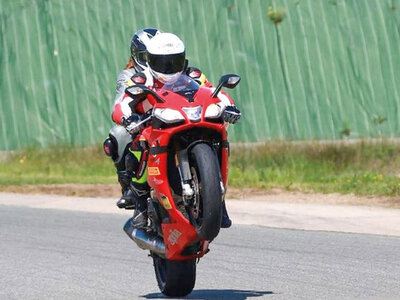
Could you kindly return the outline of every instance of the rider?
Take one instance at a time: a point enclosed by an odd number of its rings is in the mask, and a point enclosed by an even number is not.
[[[147,193],[141,193],[140,190],[144,182],[135,178],[133,183],[132,180],[133,174],[126,169],[126,160],[132,161],[129,149],[133,140],[131,135],[120,122],[115,122],[118,124],[111,128],[109,136],[104,143],[104,152],[113,159],[118,175],[118,180],[122,189],[122,197],[117,201],[117,206],[121,208],[132,209],[134,206],[134,200],[138,194],[143,194],[143,198],[147,196]],[[145,57],[146,51],[146,46],[151,39],[162,31],[155,28],[146,28],[137,31],[132,37],[130,47],[131,55],[127,64],[118,76],[116,87],[116,96],[114,102],[113,109],[121,104],[126,88],[133,86],[134,75],[142,72],[148,75],[146,76],[151,78]],[[129,115],[131,112],[130,108],[122,106],[125,113]],[[140,159],[141,152],[135,153],[134,151],[133,155],[137,155]]]
[[[174,82],[184,72],[202,85],[211,86],[204,76],[197,68],[185,68],[187,63],[185,59],[185,50],[183,42],[176,36],[170,33],[162,33],[158,31],[147,40],[147,55],[148,61],[146,66],[146,61],[142,60],[142,72],[134,74],[130,79],[130,85],[138,83],[155,88],[160,88],[165,84]],[[147,222],[147,199],[149,196],[149,187],[146,181],[146,171],[147,151],[143,149],[140,143],[128,144],[124,160],[118,163],[115,160],[121,185],[123,189],[123,195],[117,203],[118,207],[123,208],[130,208],[135,207],[136,209],[133,219],[134,226],[139,227],[143,227]],[[152,104],[149,99],[145,99],[139,103],[134,103],[132,98],[128,94],[124,94],[120,100],[116,102],[113,113],[113,121],[125,127],[127,132],[131,135],[135,135],[141,131],[144,127],[142,120],[146,117],[146,113],[152,108]],[[227,97],[222,94],[221,100],[227,107],[226,112],[224,116],[227,121],[234,123],[240,118],[240,113],[234,106]],[[230,227],[231,223],[226,211],[225,202],[223,206],[224,210],[221,227]],[[132,51],[133,62],[138,61],[135,55],[139,51]],[[134,35],[133,41],[136,35],[140,36],[140,31]]]

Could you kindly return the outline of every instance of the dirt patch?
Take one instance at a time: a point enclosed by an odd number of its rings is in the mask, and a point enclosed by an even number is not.
[[[55,184],[53,185],[31,185],[9,186],[0,186],[0,192],[6,192],[26,194],[37,194],[60,195],[70,196],[87,197],[100,197],[107,198],[114,197],[116,198],[121,196],[121,189],[119,185],[115,184]]]
[[[396,208],[400,209],[400,198],[391,197],[357,196],[349,194],[345,195],[339,194],[326,194],[314,193],[294,192],[276,189],[269,190],[228,188],[227,198],[234,200],[260,201],[269,202],[306,203],[325,204],[348,205],[373,206]],[[6,192],[32,194],[41,194],[60,195],[86,197],[119,198],[121,195],[121,190],[119,184],[57,184],[53,185],[32,185],[10,186],[0,186],[0,192]]]

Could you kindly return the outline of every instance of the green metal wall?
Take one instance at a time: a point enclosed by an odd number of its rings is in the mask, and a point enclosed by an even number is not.
[[[110,112],[115,90],[115,78],[128,59],[130,37],[136,29],[152,26],[175,33],[185,41],[190,64],[201,68],[212,82],[216,82],[221,74],[233,72],[242,75],[242,83],[232,93],[244,115],[241,123],[230,128],[231,141],[263,141],[271,139],[337,139],[347,135],[351,138],[400,135],[400,0],[167,0],[0,0],[0,67],[0,150],[11,150],[33,145],[70,144],[76,145],[97,143],[105,137],[111,125]],[[286,10],[286,16],[278,26],[270,21],[267,13],[270,6],[277,11],[281,7]]]

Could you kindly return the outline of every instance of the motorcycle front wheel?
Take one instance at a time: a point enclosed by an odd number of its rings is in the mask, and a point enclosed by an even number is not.
[[[201,143],[194,146],[191,150],[191,170],[195,194],[193,207],[195,210],[191,212],[192,222],[195,227],[200,238],[211,241],[217,236],[220,230],[222,214],[222,197],[220,181],[220,173],[218,161],[214,152],[209,145]]]
[[[181,261],[173,261],[162,258],[157,255],[153,253],[152,255],[156,278],[161,292],[167,296],[172,297],[182,297],[187,295],[192,292],[195,284],[196,276],[196,259],[185,260]]]

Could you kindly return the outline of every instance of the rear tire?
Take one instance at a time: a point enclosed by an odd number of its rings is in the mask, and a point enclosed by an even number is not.
[[[172,297],[182,297],[187,295],[192,292],[195,284],[196,276],[196,259],[185,260],[181,261],[173,261],[164,259],[160,257],[155,254],[152,254],[155,273],[160,291],[167,296]]]
[[[219,164],[216,155],[209,145],[201,143],[194,146],[191,150],[191,164],[194,168],[199,182],[199,193],[201,205],[201,214],[200,218],[201,222],[198,224],[194,224],[198,234],[203,239],[211,241],[218,235],[221,226],[222,210],[222,196],[220,182],[220,175]]]

